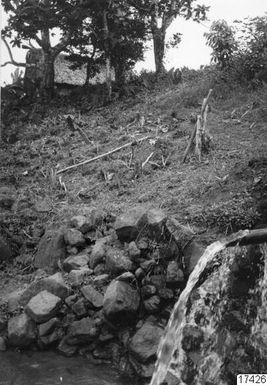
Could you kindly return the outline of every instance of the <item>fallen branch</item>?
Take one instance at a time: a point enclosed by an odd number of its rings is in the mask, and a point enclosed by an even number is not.
[[[56,174],[57,175],[64,172],[78,167],[83,165],[91,163],[95,161],[103,158],[110,155],[123,149],[131,146],[137,143],[139,143],[152,137],[150,136],[146,136],[146,137],[135,140],[134,141],[123,145],[108,152],[95,157],[73,165],[57,171]]]
[[[142,164],[142,170],[146,164],[147,164],[154,154],[154,152],[152,152]]]

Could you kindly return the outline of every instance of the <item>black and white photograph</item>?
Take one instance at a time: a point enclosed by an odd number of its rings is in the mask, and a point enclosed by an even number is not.
[[[0,53],[1,112],[0,137],[0,385],[267,385],[267,0],[1,0],[0,12],[1,30]]]

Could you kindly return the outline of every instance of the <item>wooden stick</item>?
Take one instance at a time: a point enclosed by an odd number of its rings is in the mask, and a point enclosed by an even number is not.
[[[195,134],[196,140],[196,146],[195,150],[197,157],[198,155],[199,161],[201,161],[201,157],[202,143],[202,119],[200,115],[198,115],[197,119],[196,128],[196,136]]]
[[[152,152],[142,164],[142,170],[146,164],[147,164],[154,154],[154,152]]]
[[[139,143],[150,138],[151,138],[151,136],[148,136],[141,138],[129,143],[125,144],[106,153],[99,155],[95,157],[73,165],[57,171],[56,174],[57,175],[64,172],[78,167],[86,164],[91,163],[95,161],[103,158],[121,150],[125,148],[129,147],[134,143],[136,142]]]
[[[197,126],[196,124],[193,130],[189,141],[186,149],[182,159],[182,163],[184,163],[186,159],[192,145],[195,137],[196,136]]]
[[[206,107],[208,103],[208,101],[213,90],[211,89],[210,89],[207,96],[203,101],[201,111],[201,116],[203,117],[204,112]]]

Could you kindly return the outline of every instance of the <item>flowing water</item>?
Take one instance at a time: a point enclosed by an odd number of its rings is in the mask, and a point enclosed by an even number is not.
[[[20,353],[12,351],[8,351],[0,354],[0,385],[127,385],[132,385],[128,380],[122,380],[118,375],[116,371],[109,366],[100,365],[96,366],[88,362],[87,358],[79,357],[75,357],[67,358],[54,352],[42,352]]]
[[[151,380],[150,385],[160,385],[166,377],[167,373],[170,369],[171,363],[176,365],[175,375],[178,379],[180,385],[185,385],[180,376],[179,375],[179,368],[177,372],[177,365],[182,364],[183,360],[183,350],[181,346],[182,332],[186,319],[185,315],[187,302],[190,295],[195,286],[198,282],[200,276],[207,266],[215,257],[218,253],[226,248],[229,244],[239,240],[249,233],[245,230],[233,235],[232,237],[222,241],[215,242],[208,247],[207,247],[190,276],[186,287],[182,293],[174,307],[167,326],[166,331],[159,345],[158,352],[158,356],[154,373]]]

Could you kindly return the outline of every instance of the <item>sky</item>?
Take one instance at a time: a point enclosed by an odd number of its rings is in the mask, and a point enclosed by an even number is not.
[[[225,19],[230,25],[236,19],[241,20],[247,17],[263,16],[267,9],[267,0],[198,0],[198,3],[210,6],[210,10],[208,13],[208,20],[201,23],[187,21],[182,18],[177,18],[168,29],[167,34],[167,39],[174,33],[178,32],[183,34],[181,42],[177,48],[168,50],[165,59],[165,66],[168,70],[173,67],[177,68],[185,66],[196,69],[203,65],[210,63],[210,56],[211,50],[205,43],[204,33],[209,31],[209,28],[213,20]],[[152,42],[145,53],[145,61],[141,62],[136,65],[136,70],[139,71],[143,68],[150,70],[154,70],[154,61],[152,47]],[[11,74],[16,67],[9,65],[1,69],[1,84],[9,83],[11,79]],[[17,49],[13,51],[14,59],[18,61],[25,61],[25,57],[26,51]],[[1,64],[10,59],[9,58],[6,48],[1,42],[0,58]],[[1,25],[4,26],[8,17],[1,11]]]

